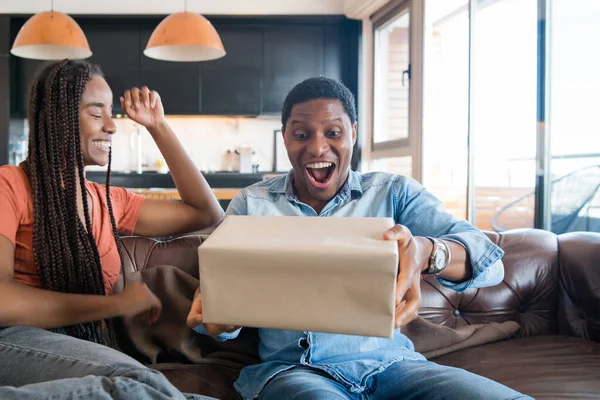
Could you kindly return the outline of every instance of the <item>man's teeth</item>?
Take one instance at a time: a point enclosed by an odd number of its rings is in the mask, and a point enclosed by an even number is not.
[[[309,168],[318,169],[331,167],[333,164],[334,163],[326,162],[319,162],[315,163],[307,164],[306,167]]]
[[[110,149],[111,147],[111,142],[109,141],[92,141],[92,144],[97,147],[104,149]]]

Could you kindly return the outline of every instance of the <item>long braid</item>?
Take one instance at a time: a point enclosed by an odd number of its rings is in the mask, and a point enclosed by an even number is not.
[[[123,245],[119,235],[115,219],[112,205],[112,201],[110,196],[110,192],[112,157],[112,147],[109,151],[109,158],[107,170],[106,181],[106,200],[110,218],[112,228],[120,260],[120,269],[123,279],[123,286],[126,287],[126,276],[124,268],[124,254]],[[108,332],[114,335],[114,324],[112,320],[108,320],[107,323],[109,328]],[[112,336],[109,338],[112,343],[116,343],[116,336]]]
[[[35,263],[43,288],[59,292],[101,295],[106,295],[99,253],[94,236],[88,203],[79,124],[79,106],[85,86],[93,76],[102,76],[98,68],[86,62],[76,61],[63,61],[46,67],[32,85],[28,114],[30,127],[30,140],[28,157],[23,166],[31,182],[34,208],[33,249]],[[107,331],[104,335],[101,320],[66,327],[67,333],[78,338],[103,343],[115,344],[112,321],[106,321]],[[123,250],[118,235],[110,197],[110,169],[111,156],[110,153],[106,189],[109,214],[123,269]],[[77,193],[78,187],[83,197],[83,224],[80,218],[77,203]]]
[[[110,217],[113,232],[116,242],[118,251],[120,258],[121,263],[120,270],[124,280],[125,281],[124,259],[123,245],[118,232],[117,226],[115,221],[110,193],[111,172],[112,156],[112,147],[109,152],[109,159],[106,178],[106,199]]]

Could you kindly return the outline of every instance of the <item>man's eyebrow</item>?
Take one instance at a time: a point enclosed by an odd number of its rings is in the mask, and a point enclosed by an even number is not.
[[[291,121],[292,124],[302,124],[306,122],[306,120],[304,119],[299,119],[293,118]]]
[[[321,123],[339,122],[343,122],[343,121],[342,117],[336,117],[338,118],[326,119],[321,121]]]

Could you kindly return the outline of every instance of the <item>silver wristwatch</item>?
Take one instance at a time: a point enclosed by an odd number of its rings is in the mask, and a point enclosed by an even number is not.
[[[451,257],[449,246],[443,241],[432,237],[427,237],[433,244],[433,249],[429,261],[428,268],[422,274],[429,275],[438,275],[446,269],[450,263]]]

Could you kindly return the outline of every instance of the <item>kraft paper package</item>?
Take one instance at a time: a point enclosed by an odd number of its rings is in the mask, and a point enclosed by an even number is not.
[[[398,264],[397,242],[383,240],[383,234],[395,224],[392,218],[346,218],[259,216],[228,216],[198,249],[204,322],[252,327],[349,334],[392,338],[395,308],[395,294]]]

